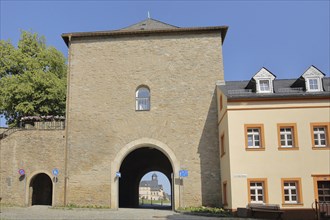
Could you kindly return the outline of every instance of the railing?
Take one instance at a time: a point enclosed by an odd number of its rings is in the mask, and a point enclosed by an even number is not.
[[[316,220],[320,220],[325,219],[330,217],[330,202],[320,202],[316,200],[315,201],[315,210],[313,206],[313,208],[315,212],[315,218]]]
[[[291,93],[304,92],[303,88],[302,87],[299,87],[295,88],[279,88],[278,91],[280,93]]]
[[[50,121],[46,122],[36,122],[29,124],[30,123],[26,123],[20,127],[9,128],[2,133],[0,133],[0,140],[5,138],[9,136],[17,131],[26,130],[64,130],[65,128],[65,122],[63,121]]]
[[[253,92],[252,89],[236,89],[234,90],[228,90],[228,94],[232,95],[237,94],[243,94],[252,93]]]
[[[0,140],[5,138],[6,137],[7,137],[13,133],[19,130],[22,130],[22,128],[10,128],[8,129],[2,133],[0,135]]]

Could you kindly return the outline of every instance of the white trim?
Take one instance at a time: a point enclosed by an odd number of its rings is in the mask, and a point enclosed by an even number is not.
[[[323,91],[322,85],[322,81],[320,77],[307,77],[309,78],[305,78],[306,87],[306,91],[309,92],[316,92]],[[316,89],[311,89],[310,86],[311,88],[310,80],[316,80],[316,84],[318,88]]]
[[[255,181],[257,182],[250,182],[250,196],[251,203],[264,203],[265,201],[265,195],[264,184],[263,182],[259,182]],[[262,190],[262,194],[260,194],[259,195],[258,190]],[[259,200],[258,196],[262,196],[262,200]],[[255,200],[252,200],[252,196],[256,197],[255,198]],[[261,186],[259,186],[256,184],[261,184]],[[251,193],[252,190],[253,193]]]
[[[271,93],[273,92],[272,85],[272,81],[269,77],[269,79],[259,79],[257,82],[257,89],[258,93]],[[268,83],[268,88],[267,90],[263,90],[265,87],[260,86],[262,85],[261,82],[263,81],[267,81]]]
[[[284,200],[285,204],[297,204],[299,200],[298,196],[298,191],[297,182],[293,181],[286,181],[282,184],[284,184],[283,188],[284,190]],[[289,200],[285,200],[286,195],[287,196],[289,197]],[[285,190],[288,190],[288,194],[285,194]],[[296,200],[293,200],[293,197],[296,197]],[[288,186],[285,186],[285,184],[288,184]],[[293,193],[293,190],[295,190],[295,193]]]

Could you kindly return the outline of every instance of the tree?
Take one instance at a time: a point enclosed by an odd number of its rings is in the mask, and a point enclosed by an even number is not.
[[[4,114],[9,126],[17,126],[21,117],[25,116],[56,115],[65,115],[66,83],[66,60],[62,53],[53,47],[46,47],[45,38],[38,35],[38,34],[22,30],[20,39],[16,49],[10,41],[0,40],[0,47],[0,114]]]

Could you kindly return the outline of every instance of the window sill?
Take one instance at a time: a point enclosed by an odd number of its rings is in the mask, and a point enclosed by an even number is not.
[[[305,204],[301,203],[285,203],[283,204],[282,202],[282,207],[293,207],[302,206]]]
[[[325,147],[312,147],[313,150],[330,150],[330,146],[328,147],[329,146]]]
[[[263,148],[245,148],[247,152],[248,151],[265,151],[265,148],[261,147]]]
[[[278,150],[281,151],[290,151],[299,150],[299,147],[278,147]]]

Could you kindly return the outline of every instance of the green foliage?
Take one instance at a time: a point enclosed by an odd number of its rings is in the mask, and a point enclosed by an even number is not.
[[[67,205],[64,207],[70,210],[73,210],[75,208],[81,208],[96,209],[110,209],[110,207],[108,206],[92,205],[78,205],[71,203]]]
[[[184,212],[196,213],[196,214],[200,213],[205,214],[209,214],[219,216],[229,216],[231,215],[229,211],[224,210],[223,208],[211,207],[199,206],[201,207],[187,207],[183,209],[180,209]]]
[[[21,31],[21,36],[16,49],[10,41],[0,40],[0,53],[1,57],[0,62],[0,113],[5,115],[9,126],[14,126],[18,125],[20,117],[25,116],[33,115],[37,116],[42,115],[65,115],[66,81],[66,60],[62,53],[57,50],[53,47],[47,47],[45,43],[45,38],[38,35],[38,34],[25,31]]]

